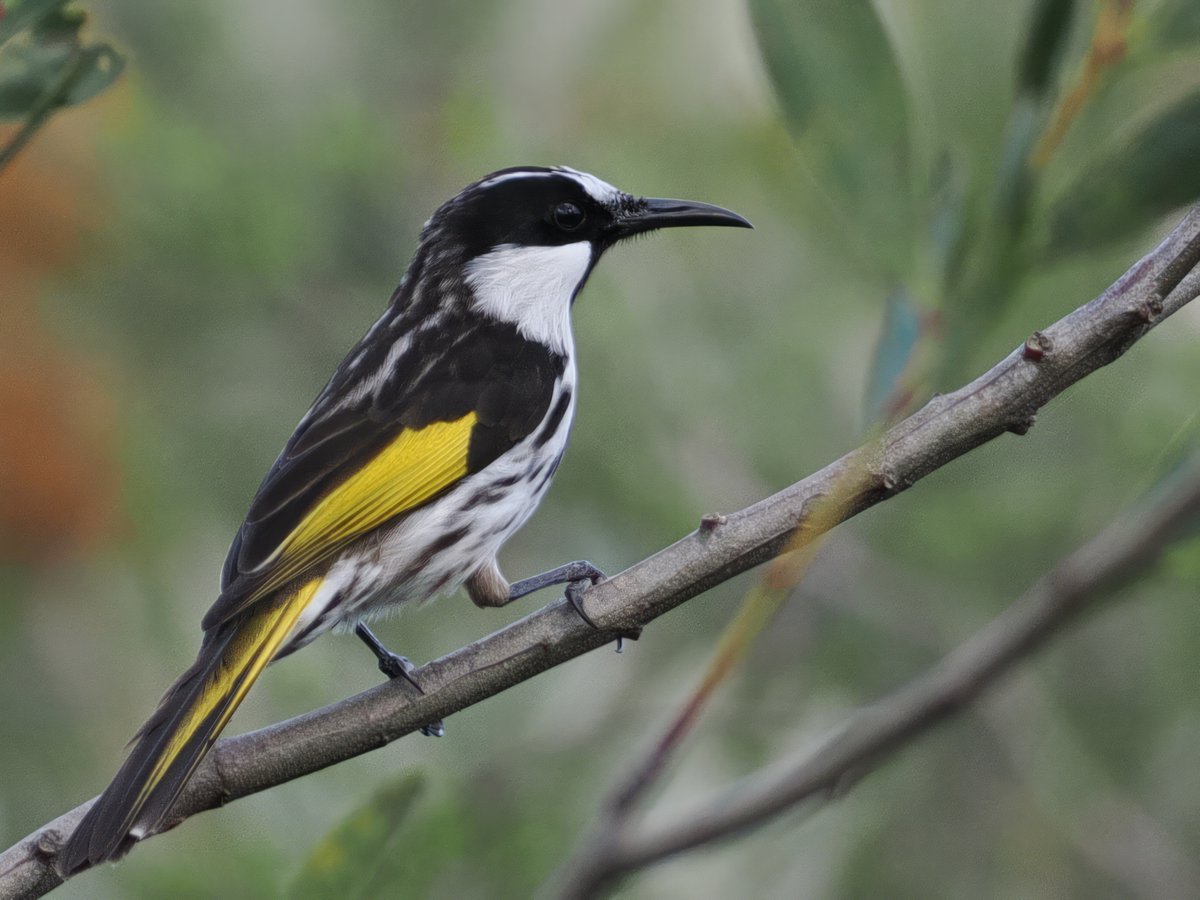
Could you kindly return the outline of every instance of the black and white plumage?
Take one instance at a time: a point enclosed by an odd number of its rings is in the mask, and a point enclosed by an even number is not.
[[[427,600],[462,586],[480,606],[499,606],[540,587],[599,576],[587,563],[574,563],[511,586],[499,571],[496,553],[537,508],[562,457],[575,408],[576,374],[570,307],[601,254],[624,237],[667,226],[749,224],[735,213],[702,203],[635,198],[590,175],[566,168],[523,167],[499,171],[467,187],[435,212],[421,231],[417,252],[385,312],[340,364],[265,477],[227,555],[219,597],[203,619],[204,639],[197,660],[169,690],[141,731],[116,778],[86,816],[59,857],[65,874],[118,856],[159,826],[189,777],[264,667],[335,626],[356,626],[386,668],[394,659],[360,623],[390,606]]]

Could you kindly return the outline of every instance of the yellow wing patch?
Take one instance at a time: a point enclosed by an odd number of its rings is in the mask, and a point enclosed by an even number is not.
[[[254,615],[242,623],[207,680],[199,696],[172,735],[170,740],[141,789],[137,807],[142,804],[214,711],[221,709],[207,736],[213,739],[222,731],[250,688],[273,657],[322,583],[322,577],[308,582],[282,603]],[[203,752],[196,754],[191,764],[193,768],[203,756]]]
[[[263,565],[272,568],[270,577],[246,600],[246,605],[278,588],[316,562],[394,517],[423,503],[467,474],[470,437],[477,417],[474,411],[456,421],[434,423],[421,429],[403,431],[385,448],[316,504],[279,546]]]

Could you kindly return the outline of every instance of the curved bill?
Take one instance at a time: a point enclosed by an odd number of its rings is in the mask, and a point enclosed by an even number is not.
[[[703,202],[673,199],[646,198],[639,201],[636,207],[618,216],[613,225],[614,236],[619,239],[657,229],[670,227],[717,226],[752,228],[752,224],[743,217],[727,209]]]

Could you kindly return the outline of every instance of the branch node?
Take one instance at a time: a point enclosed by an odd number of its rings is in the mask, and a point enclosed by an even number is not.
[[[1034,363],[1042,361],[1045,356],[1053,351],[1053,342],[1044,332],[1036,331],[1024,342],[1023,358]]]
[[[1163,298],[1156,292],[1150,295],[1145,301],[1136,308],[1135,313],[1140,322],[1147,325],[1154,323],[1161,315],[1163,311]]]
[[[53,831],[43,831],[37,835],[36,839],[32,842],[32,853],[40,860],[51,862],[56,859],[62,842],[59,835]]]
[[[1026,417],[1016,421],[1007,426],[1007,430],[1015,435],[1022,436],[1028,433],[1028,432],[1036,422],[1036,414],[1030,414]]]
[[[710,533],[727,522],[727,517],[719,513],[706,513],[700,520],[698,528],[699,532],[703,534]]]
[[[901,486],[901,482],[893,468],[885,467],[880,471],[876,477],[879,485],[882,490],[889,494],[895,493],[899,491]]]

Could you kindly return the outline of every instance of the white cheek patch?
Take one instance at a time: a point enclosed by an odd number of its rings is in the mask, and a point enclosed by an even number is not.
[[[502,245],[470,261],[466,268],[466,281],[475,294],[475,307],[496,319],[514,324],[524,337],[545,344],[559,354],[567,355],[572,343],[570,320],[570,301],[586,276],[591,262],[592,247],[588,241],[557,246],[528,246]]]

